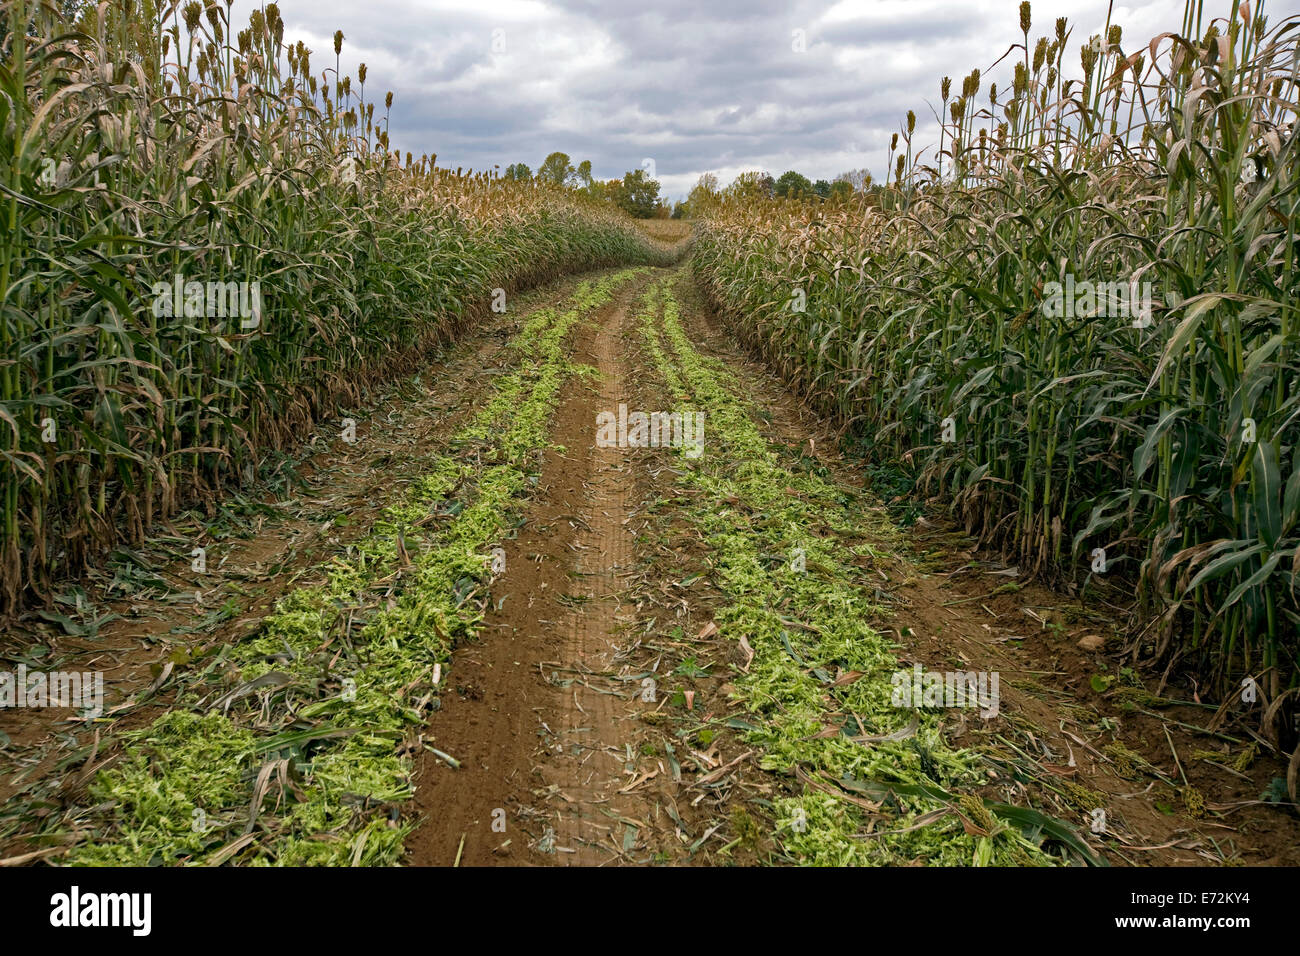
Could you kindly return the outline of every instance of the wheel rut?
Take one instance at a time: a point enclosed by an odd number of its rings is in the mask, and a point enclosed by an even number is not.
[[[636,752],[630,723],[643,708],[641,683],[631,675],[628,652],[637,642],[629,627],[635,616],[621,595],[636,562],[633,522],[638,461],[629,449],[596,447],[596,416],[628,400],[630,368],[622,342],[647,279],[630,285],[575,334],[574,359],[595,373],[575,380],[553,420],[553,448],[546,451],[517,536],[502,543],[504,570],[493,585],[493,605],[484,623],[482,641],[457,650],[445,678],[442,708],[433,715],[425,734],[416,801],[422,820],[408,844],[409,863],[435,865],[533,864],[538,865],[602,865],[644,858],[658,769]],[[436,750],[458,762],[454,768]]]

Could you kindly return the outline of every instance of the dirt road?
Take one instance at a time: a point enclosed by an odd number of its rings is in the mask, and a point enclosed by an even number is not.
[[[42,793],[58,811],[0,817],[0,856],[171,863],[195,860],[488,865],[1075,862],[1103,859],[1127,864],[1297,863],[1296,819],[1258,799],[1282,768],[1227,721],[1212,727],[1203,705],[1162,698],[1131,675],[1117,681],[1105,647],[1123,610],[1089,605],[1029,583],[932,516],[902,528],[818,421],[765,370],[742,354],[682,271],[642,270],[574,279],[521,301],[516,311],[462,343],[420,386],[369,412],[359,445],[318,450],[312,510],[279,516],[269,504],[249,542],[231,542],[213,564],[241,572],[212,582],[226,615],[187,634],[169,596],[136,600],[131,618],[105,626],[125,707],[117,722],[58,724],[66,713],[23,724],[0,782],[11,797]],[[896,675],[916,671],[996,676],[995,714],[951,700],[898,703]],[[166,819],[126,794],[159,777],[175,791]],[[168,715],[195,713],[214,723],[201,735],[178,728]],[[219,822],[210,836],[184,834],[194,809]],[[155,728],[153,737],[123,739],[124,728]],[[360,684],[365,713],[341,691]],[[636,414],[668,416],[637,432]],[[319,767],[344,760],[326,782]],[[303,608],[320,618],[303,631]]]

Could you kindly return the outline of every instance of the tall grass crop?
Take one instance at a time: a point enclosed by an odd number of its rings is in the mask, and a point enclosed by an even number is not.
[[[915,113],[900,128],[885,188],[844,205],[723,201],[699,227],[692,252],[697,275],[754,345],[829,412],[873,445],[878,456],[913,463],[924,491],[947,498],[972,532],[1035,572],[1083,581],[1105,572],[1136,583],[1143,616],[1134,636],[1148,654],[1211,674],[1224,692],[1252,676],[1272,695],[1296,678],[1300,552],[1300,370],[1297,329],[1300,151],[1296,137],[1299,17],[1272,24],[1255,4],[1225,4],[1223,19],[1209,19],[1200,3],[1188,3],[1181,30],[1131,44],[1116,24],[1081,42],[1065,19],[1034,39],[1030,4],[1023,3],[1010,61],[1011,89],[986,88],[977,69],[955,91],[947,77],[940,83],[941,129],[937,155],[915,145]],[[1151,309],[1141,307],[1142,291],[1149,282]]]
[[[74,22],[49,0],[3,0],[0,11],[0,331],[0,613],[9,613],[121,540],[140,541],[160,519],[249,478],[265,450],[284,446],[379,377],[417,366],[428,349],[503,292],[571,270],[666,258],[629,223],[556,190],[436,167],[436,157],[402,157],[389,144],[390,93],[377,99],[364,64],[342,75],[342,32],[324,55],[284,40],[284,25],[275,3],[253,13],[247,28],[237,30],[215,1],[125,0],[86,7]]]

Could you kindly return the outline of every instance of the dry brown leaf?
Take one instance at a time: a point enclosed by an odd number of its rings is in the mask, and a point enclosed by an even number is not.
[[[746,636],[742,635],[738,643],[739,647],[746,657],[740,671],[747,673],[755,655],[755,652],[749,644]]]

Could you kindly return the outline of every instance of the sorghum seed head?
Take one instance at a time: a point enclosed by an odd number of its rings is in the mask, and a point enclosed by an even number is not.
[[[1090,77],[1098,59],[1098,54],[1095,48],[1090,44],[1086,44],[1081,47],[1081,65],[1086,79]]]

